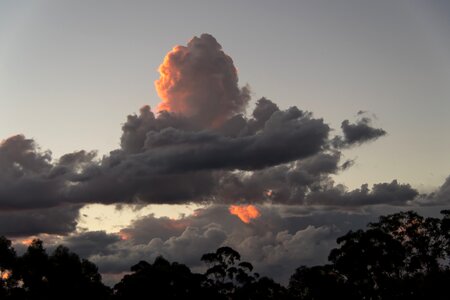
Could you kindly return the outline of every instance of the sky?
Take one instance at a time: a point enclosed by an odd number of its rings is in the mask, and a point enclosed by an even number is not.
[[[201,254],[228,243],[255,260],[258,268],[284,281],[291,270],[285,266],[322,262],[339,234],[365,224],[382,213],[411,208],[432,214],[448,204],[450,193],[450,142],[445,133],[450,130],[450,26],[448,1],[347,1],[103,1],[87,2],[37,1],[0,1],[0,141],[0,213],[3,233],[19,240],[38,235],[51,243],[65,242],[98,264],[105,274],[119,274],[140,257],[152,258],[159,253],[195,267]],[[255,205],[261,214],[246,224],[229,212],[229,205]],[[181,245],[193,247],[188,256]],[[164,64],[165,77],[157,70]],[[256,249],[266,249],[258,257]],[[160,114],[164,107],[169,115]]]

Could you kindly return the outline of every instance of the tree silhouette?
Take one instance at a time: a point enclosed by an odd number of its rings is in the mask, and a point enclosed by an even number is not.
[[[205,262],[209,267],[206,271],[207,282],[205,282],[205,286],[212,287],[218,291],[223,296],[228,297],[237,291],[235,290],[241,288],[244,286],[253,283],[260,274],[251,274],[253,267],[251,263],[247,262],[240,262],[241,257],[239,253],[230,247],[221,247],[212,253],[206,253],[201,257],[201,261]]]
[[[412,211],[407,211],[380,217],[378,222],[368,224],[369,229],[365,231],[361,230],[350,232],[336,241],[342,246],[331,251],[329,258],[337,272],[345,276],[346,284],[358,299],[422,299],[434,294],[434,299],[443,299],[444,292],[442,282],[448,278],[448,252],[445,247],[448,243],[448,231],[446,223],[448,218],[444,211],[444,218],[441,220],[437,218],[425,218]]]
[[[337,249],[333,249],[330,254],[329,259],[338,273],[344,276],[347,290],[355,292],[351,296],[357,299],[384,299],[385,296],[393,293],[392,286],[396,284],[401,275],[401,269],[405,256],[405,252],[400,242],[396,240],[390,235],[378,229],[370,229],[366,231],[360,230],[354,232],[350,232],[336,241],[342,246]]]
[[[61,295],[67,295],[65,299],[79,299],[87,295],[96,299],[108,299],[108,288],[101,283],[101,277],[96,266],[90,262],[84,259],[83,260],[76,254],[72,252],[66,247],[62,246],[58,246],[49,258],[49,266],[48,279],[50,294],[54,299],[61,297]]]
[[[439,260],[445,259],[446,255],[445,247],[445,243],[447,239],[441,232],[441,220],[437,218],[425,218],[412,211],[408,211],[380,217],[379,222],[369,224],[369,228],[377,228],[388,234],[401,243],[406,255],[404,263],[404,272],[409,274],[418,273],[427,273],[439,270]]]
[[[49,295],[49,284],[48,280],[49,274],[49,258],[43,246],[43,241],[36,239],[34,239],[25,252],[18,260],[17,270],[23,282],[23,286],[27,291],[27,297],[31,299],[38,299],[43,297],[43,295]]]
[[[291,295],[294,299],[302,299],[306,300],[321,299],[350,299],[344,284],[344,276],[336,272],[332,265],[325,265],[323,266],[318,266],[310,267],[302,266],[296,269],[290,279],[288,288]]]
[[[85,297],[97,299],[109,299],[111,294],[109,290],[101,281],[101,277],[96,266],[92,263],[86,260],[81,260],[77,254],[70,252],[68,248],[61,246],[57,247],[50,257],[43,246],[42,241],[34,239],[22,256],[17,257],[14,250],[11,246],[11,242],[4,237],[0,237],[0,267],[3,273],[8,272],[9,276],[2,276],[2,280],[1,299],[22,299],[26,300],[43,299],[51,300],[55,299],[79,299]]]
[[[0,235],[0,298],[12,297],[13,292],[17,284],[16,277],[13,270],[15,266],[16,262],[16,253],[12,245],[11,241]]]
[[[445,254],[447,258],[450,257],[450,210],[444,210],[440,212],[443,216],[443,217],[441,221],[441,228],[440,226],[441,231],[441,235],[442,235],[444,240],[443,247]]]
[[[159,255],[155,260],[153,264],[143,261],[131,267],[132,274],[125,275],[121,281],[115,285],[114,289],[117,299],[139,299],[144,295],[148,295],[153,299],[211,299],[215,298],[209,293],[210,291],[202,289],[201,284],[204,278],[199,274],[193,274],[187,266],[175,262],[171,263]]]
[[[3,272],[10,270],[11,270],[14,264],[16,257],[16,253],[12,245],[11,241],[7,239],[3,236],[0,236],[0,271]]]
[[[448,299],[448,286],[450,282],[450,210],[443,210],[441,218],[425,218],[412,211],[402,212],[380,217],[378,222],[370,223],[367,228],[349,232],[336,240],[339,247],[331,250],[329,257],[330,264],[310,267],[304,266],[298,267],[291,277],[287,288],[268,277],[261,277],[253,271],[253,264],[241,260],[240,253],[229,247],[220,247],[214,252],[204,254],[200,260],[208,265],[204,274],[192,273],[187,266],[176,262],[172,263],[160,256],[152,264],[142,260],[131,268],[131,273],[126,275],[111,289],[104,285],[96,265],[72,252],[64,246],[58,246],[49,256],[41,240],[33,240],[23,255],[17,256],[10,240],[0,236],[0,299],[16,300],[97,299],[138,299],[144,297],[155,299],[225,299],[229,300],[254,299],[301,299],[305,300],[340,299],[352,300],[369,299],[413,299]]]
[[[236,289],[233,295],[232,294],[232,299],[237,299],[242,300],[246,299],[257,300],[276,300],[293,299],[290,295],[287,289],[272,279],[264,276],[254,281],[247,283]]]

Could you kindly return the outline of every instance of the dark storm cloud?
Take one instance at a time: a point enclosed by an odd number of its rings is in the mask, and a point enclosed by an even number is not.
[[[189,132],[171,128],[167,128],[159,132],[151,131],[147,133],[145,144],[144,161],[158,172],[180,172],[197,170],[220,169],[255,170],[303,158],[320,152],[323,148],[327,141],[329,127],[320,119],[313,119],[310,114],[302,112],[296,108],[291,108],[285,111],[275,111],[266,122],[263,130],[256,134],[234,137],[225,137],[220,134],[210,131]]]
[[[431,193],[427,194],[420,195],[416,200],[415,202],[418,204],[426,206],[445,205],[450,203],[450,176],[448,177],[447,177],[444,183],[435,191]]]
[[[153,238],[161,238],[163,241],[173,236],[180,235],[190,223],[183,218],[181,219],[172,219],[167,217],[163,217],[157,218],[152,214],[143,218],[136,220],[127,228],[122,229],[121,232],[124,236],[131,239],[135,242],[140,243],[146,243]]]
[[[329,126],[324,123],[322,119],[314,119],[310,113],[301,111],[295,107],[281,111],[260,106],[275,106],[270,100],[260,98],[255,109],[257,118],[246,120],[240,116],[231,119],[217,130],[199,129],[195,131],[187,119],[166,113],[155,118],[149,107],[142,108],[139,116],[129,116],[123,127],[122,148],[125,153],[141,153],[131,157],[148,165],[148,172],[157,173],[195,171],[207,169],[228,169],[253,170],[288,162],[309,156],[321,152],[328,142]]]
[[[359,206],[385,204],[392,205],[407,205],[409,201],[413,201],[419,194],[417,190],[413,189],[409,184],[399,184],[396,179],[389,183],[380,183],[372,185],[374,186],[370,190],[367,184],[362,185],[361,188],[350,191],[346,190],[345,186],[341,185],[332,186],[326,186],[308,194],[307,201],[310,204],[344,206]]]
[[[323,152],[308,158],[291,163],[255,171],[250,174],[242,173],[229,173],[222,176],[217,194],[223,202],[235,203],[236,202],[261,202],[268,201],[273,203],[296,204],[302,204],[308,192],[316,185],[329,178],[329,174],[334,174],[338,172],[339,168],[340,152]]]
[[[167,112],[155,117],[148,107],[144,107],[138,116],[129,116],[127,122],[123,125],[122,148],[103,158],[98,165],[84,168],[78,177],[82,178],[70,190],[69,196],[79,202],[86,201],[85,195],[100,203],[129,203],[134,202],[157,203],[178,203],[210,201],[224,197],[218,194],[220,181],[235,171],[256,171],[312,156],[322,152],[329,144],[328,135],[330,128],[322,120],[313,118],[310,113],[301,111],[294,107],[281,112],[272,102],[266,99],[260,99],[255,109],[255,118],[246,119],[241,116],[235,116],[216,129],[206,129],[195,127],[188,118],[175,115]],[[314,164],[323,168],[330,163],[325,159]]]
[[[192,130],[199,127],[190,122],[187,118],[176,114],[163,111],[156,118],[149,106],[145,106],[140,109],[139,115],[129,115],[126,122],[122,125],[121,148],[125,153],[137,153],[143,151],[147,133],[152,131],[156,131],[158,132],[166,128],[175,128],[179,129]]]
[[[91,164],[96,153],[90,152],[80,151],[64,155],[57,162],[53,162],[50,151],[43,152],[37,146],[34,140],[25,138],[23,135],[17,135],[7,139],[0,143],[0,210],[9,210],[39,208],[53,207],[58,206],[68,200],[66,195],[69,182],[78,180],[84,169],[87,165]]]
[[[42,233],[51,234],[64,235],[74,231],[76,229],[77,221],[79,214],[80,205],[65,205],[59,207],[35,209],[4,211],[0,211],[0,236],[2,235],[10,237],[21,237],[37,235]]]
[[[372,120],[368,117],[362,117],[355,123],[350,123],[349,120],[344,120],[341,124],[341,128],[343,132],[344,136],[343,137],[337,136],[333,141],[334,146],[339,148],[352,146],[356,144],[361,144],[370,141],[375,140],[382,136],[386,135],[386,131],[380,128],[375,128],[371,126]],[[364,112],[359,112],[358,115],[360,115]]]
[[[107,255],[113,253],[112,245],[120,241],[122,239],[116,234],[109,234],[103,231],[90,231],[88,232],[83,232],[76,234],[68,236],[61,241],[63,244],[82,257],[88,257],[92,255]]]
[[[361,188],[349,191],[344,185],[336,185],[330,176],[345,168],[345,163],[339,167],[340,155],[340,152],[324,153],[293,163],[265,169],[248,174],[236,173],[231,173],[221,178],[218,194],[222,202],[236,203],[241,202],[266,202],[282,204],[311,206],[320,205],[327,205],[339,207],[351,207],[386,204],[391,205],[408,205],[418,197],[419,193],[408,184],[401,184],[394,180],[389,183],[382,183],[374,184],[371,190],[367,184],[362,185]]]
[[[57,203],[57,195],[62,186],[60,181],[50,177],[51,169],[52,171],[51,156],[50,152],[40,152],[32,139],[27,139],[22,135],[17,135],[4,140],[0,145],[0,209],[4,210],[19,207],[27,208],[34,207],[51,206]]]
[[[159,203],[216,202],[228,203],[241,202],[265,202],[292,204],[328,204],[348,206],[387,203],[402,203],[413,198],[416,192],[396,183],[375,185],[371,193],[365,185],[359,190],[347,192],[343,186],[330,185],[330,176],[348,167],[346,161],[340,166],[341,153],[328,147],[330,141],[328,137],[330,129],[322,120],[313,118],[310,113],[301,111],[295,107],[282,111],[270,100],[263,98],[257,102],[252,118],[248,119],[238,115],[230,119],[217,129],[201,129],[192,124],[188,118],[166,112],[156,117],[147,106],[142,108],[139,116],[130,116],[123,126],[122,147],[99,160],[95,161],[95,152],[80,151],[64,155],[57,162],[52,162],[50,152],[40,152],[32,140],[19,136],[4,141],[0,147],[1,162],[11,170],[2,174],[3,181],[11,180],[0,192],[3,196],[0,204],[3,209],[25,209],[56,206],[62,203]]]
[[[87,180],[78,183],[70,189],[70,198],[72,201],[85,203],[102,203],[107,204],[132,203],[174,204],[192,202],[202,202],[208,200],[216,184],[215,174],[208,172],[185,172],[181,174],[165,173],[167,174],[150,173],[138,158],[131,157],[127,157],[116,164],[112,161],[110,161],[111,157],[103,161],[102,165],[93,169]]]
[[[432,200],[439,203],[450,203],[450,177],[448,177],[442,186],[434,193],[430,196],[434,199]]]

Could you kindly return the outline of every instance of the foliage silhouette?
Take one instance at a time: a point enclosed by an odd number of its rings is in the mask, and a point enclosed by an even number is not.
[[[139,299],[143,295],[150,294],[152,299],[214,299],[214,291],[202,288],[201,284],[204,280],[204,276],[199,274],[193,274],[187,266],[175,262],[171,263],[161,256],[156,258],[153,264],[143,261],[131,267],[132,274],[125,275],[121,281],[114,286],[115,295],[117,299]]]
[[[291,295],[294,299],[303,299],[307,300],[318,299],[343,299],[348,298],[348,293],[345,292],[344,278],[341,274],[337,273],[331,265],[325,265],[323,266],[318,266],[310,267],[302,266],[296,269],[293,275],[291,276],[288,287]]]
[[[17,258],[16,257],[16,253],[12,246],[11,241],[0,235],[0,299],[13,296],[15,288],[17,284],[17,280],[12,275],[12,270],[15,266]]]
[[[314,268],[302,267],[292,276],[289,286],[291,293],[302,299],[329,299],[330,295],[324,294],[319,285],[329,286],[339,298],[352,299],[448,299],[446,285],[450,284],[449,269],[449,211],[442,211],[443,218],[425,218],[412,211],[408,211],[380,217],[378,222],[369,224],[367,230],[350,231],[345,235],[337,239],[338,247],[330,252],[329,259],[331,263],[326,272],[319,272],[318,277],[313,279]],[[330,281],[331,273],[335,279]]]
[[[222,247],[213,252],[204,254],[201,259],[206,265],[205,272],[201,274],[192,273],[188,266],[175,262],[170,262],[159,255],[152,264],[142,260],[131,268],[131,272],[123,277],[112,289],[104,285],[96,265],[72,252],[64,246],[58,246],[49,256],[41,240],[33,240],[21,257],[17,255],[10,240],[0,236],[0,299],[40,300],[67,299],[137,299],[141,298],[162,299],[301,299],[310,300],[333,299],[439,299],[448,299],[448,287],[450,279],[450,210],[443,210],[441,218],[425,218],[412,211],[402,212],[380,217],[378,222],[370,223],[366,230],[351,231],[337,239],[337,248],[331,250],[329,257],[330,264],[310,267],[300,266],[290,278],[287,288],[267,277],[261,277],[253,271],[253,264],[241,260],[240,253],[229,247]]]
[[[56,299],[79,299],[83,297],[87,297],[97,299],[109,299],[111,294],[109,290],[101,281],[101,277],[96,266],[92,263],[84,259],[80,259],[78,255],[69,251],[69,249],[63,246],[58,246],[50,256],[48,256],[41,240],[33,240],[24,254],[20,257],[16,257],[8,270],[11,275],[6,281],[11,281],[3,293],[4,299],[47,299],[51,300]],[[2,247],[0,251],[4,251],[6,247]]]

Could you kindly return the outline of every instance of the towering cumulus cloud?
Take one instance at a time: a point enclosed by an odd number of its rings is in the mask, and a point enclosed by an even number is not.
[[[194,118],[198,123],[212,127],[218,126],[231,116],[244,111],[246,105],[250,98],[248,88],[239,89],[237,71],[231,58],[223,52],[221,46],[214,37],[208,34],[203,34],[199,37],[195,37],[185,46],[176,46],[166,56],[159,69],[161,77],[155,83],[158,94],[163,100],[158,106],[158,111],[164,110],[177,113]]]

